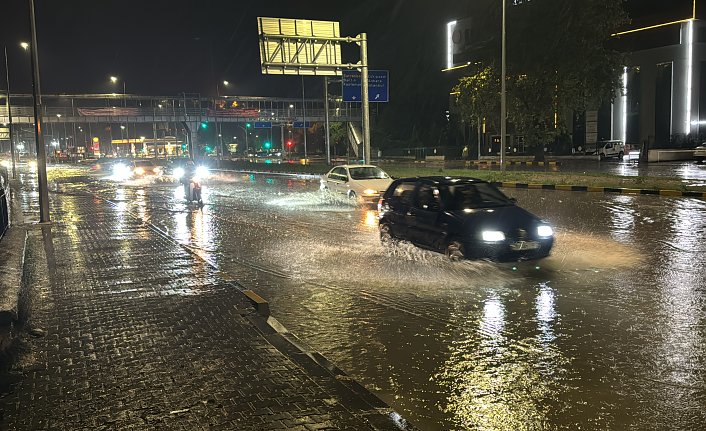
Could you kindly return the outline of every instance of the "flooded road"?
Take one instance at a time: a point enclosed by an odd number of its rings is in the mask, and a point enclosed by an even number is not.
[[[518,204],[554,224],[558,236],[550,259],[511,265],[482,262],[451,262],[441,255],[404,244],[390,250],[379,245],[375,210],[351,205],[346,198],[318,192],[318,181],[293,177],[233,174],[214,178],[204,187],[205,208],[184,205],[182,189],[174,184],[129,181],[123,184],[94,176],[55,182],[54,189],[61,193],[94,193],[114,202],[122,210],[155,226],[268,300],[274,316],[300,338],[358,380],[423,430],[647,429],[698,430],[706,423],[706,288],[706,201],[694,199],[507,189],[505,193],[518,199]]]

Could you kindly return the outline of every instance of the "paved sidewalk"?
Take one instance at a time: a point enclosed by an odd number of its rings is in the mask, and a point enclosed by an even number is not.
[[[316,354],[308,354],[296,348],[287,335],[274,331],[256,312],[237,284],[222,279],[212,267],[151,227],[130,216],[120,202],[116,206],[89,196],[51,195],[53,225],[30,229],[24,278],[30,290],[30,326],[46,331],[45,336],[23,340],[24,351],[14,369],[18,381],[0,401],[0,429],[27,430],[197,430],[344,429],[349,430],[400,429],[399,416]]]

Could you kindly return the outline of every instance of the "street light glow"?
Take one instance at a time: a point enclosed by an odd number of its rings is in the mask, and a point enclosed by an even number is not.
[[[227,86],[229,85],[229,81],[225,80],[224,79],[223,83],[226,87]]]
[[[29,43],[25,42],[21,42],[20,45],[24,50],[27,50],[29,46]]]
[[[118,78],[114,76],[110,76],[110,81],[113,83],[117,83],[118,79]]]

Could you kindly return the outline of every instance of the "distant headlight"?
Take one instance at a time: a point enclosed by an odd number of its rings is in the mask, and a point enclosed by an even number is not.
[[[154,173],[157,174],[161,173],[161,168],[159,167],[155,167],[153,170]]]
[[[140,167],[136,167],[134,171],[136,175],[143,175],[145,172],[144,168]]]
[[[379,193],[375,190],[371,189],[365,189],[363,192],[364,195],[373,196],[373,195],[377,195]]]
[[[503,241],[505,240],[505,236],[503,232],[499,231],[483,231],[482,233],[482,237],[483,241],[490,242],[498,242]]]
[[[208,169],[204,166],[198,166],[195,170],[195,176],[204,179],[202,178],[207,178],[209,175]]]
[[[537,229],[537,235],[540,237],[545,238],[553,236],[553,230],[551,226],[545,225],[539,225]]]
[[[114,165],[112,169],[113,173],[116,177],[122,177],[120,178],[126,177],[130,175],[130,171],[129,167],[124,164],[119,163]]]
[[[177,179],[181,179],[185,174],[184,168],[178,167],[174,169],[173,173],[173,177]]]

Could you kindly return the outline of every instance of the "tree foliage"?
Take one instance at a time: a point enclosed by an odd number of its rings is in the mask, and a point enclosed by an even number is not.
[[[627,20],[621,0],[532,0],[508,8],[507,41],[507,80],[508,120],[518,133],[524,134],[527,143],[536,144],[552,140],[555,136],[566,133],[566,121],[573,112],[598,108],[603,103],[611,101],[620,85],[620,77],[624,60],[623,55],[610,47],[610,38]],[[499,121],[500,89],[500,47],[497,43],[495,58],[484,58],[480,67],[470,69],[470,75],[461,78],[455,88],[459,110],[465,119],[475,124],[477,117],[486,117],[492,130],[497,132]]]

